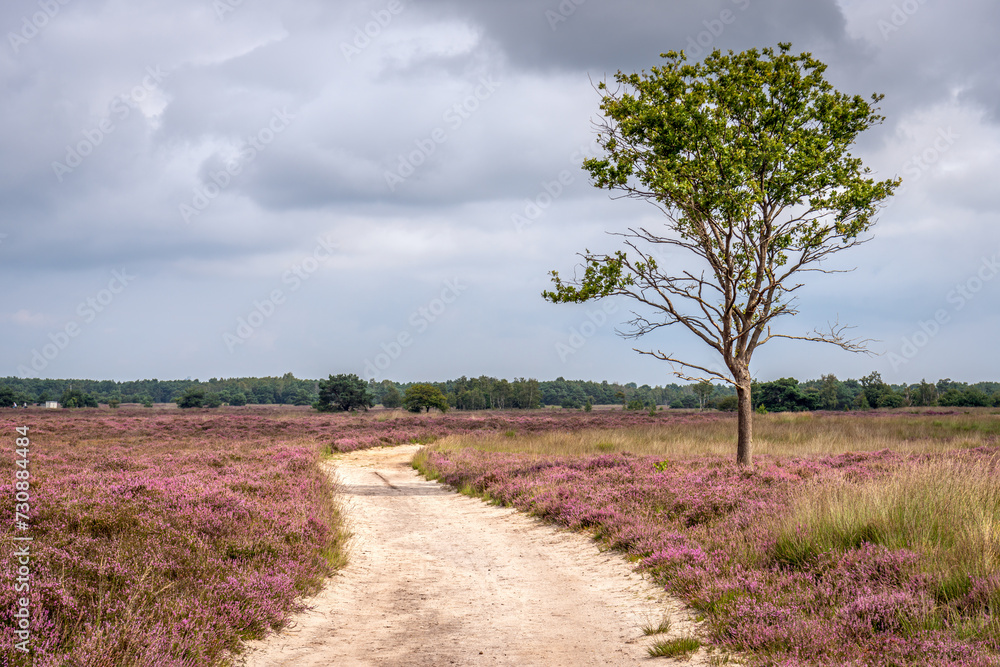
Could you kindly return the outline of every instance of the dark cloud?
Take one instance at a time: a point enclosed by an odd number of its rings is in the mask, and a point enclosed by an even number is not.
[[[550,269],[571,273],[576,251],[614,246],[604,230],[659,222],[652,207],[610,199],[591,187],[579,163],[591,146],[599,101],[591,81],[657,65],[661,51],[685,48],[694,59],[715,48],[739,50],[788,42],[828,63],[828,79],[851,94],[885,93],[885,124],[862,136],[856,152],[882,176],[903,175],[909,188],[882,217],[873,242],[846,262],[860,269],[803,296],[803,315],[786,323],[792,334],[822,325],[833,311],[889,345],[907,335],[991,247],[999,206],[990,196],[1000,145],[995,2],[964,0],[950,5],[859,0],[727,0],[672,2],[585,0],[403,0],[388,14],[389,0],[340,3],[310,0],[229,3],[230,12],[204,0],[68,3],[42,22],[37,1],[18,0],[0,6],[0,274],[13,289],[0,306],[1,374],[10,373],[118,269],[135,270],[142,278],[45,371],[50,376],[168,377],[295,373],[317,377],[339,370],[354,372],[450,279],[468,282],[469,291],[390,373],[401,380],[485,373],[665,382],[669,371],[635,355],[607,326],[572,359],[560,359],[554,350],[591,307],[559,308],[540,300]],[[868,363],[808,349],[761,357],[759,375],[864,375]],[[934,341],[940,350],[977,350],[994,302],[987,289]],[[982,374],[979,355],[928,353],[899,368],[883,368],[886,379]],[[227,351],[221,336],[273,289],[286,289],[288,301],[239,351]],[[331,234],[341,248],[294,291],[282,278]],[[703,358],[708,354],[683,336],[649,342]],[[937,136],[950,128],[960,136],[945,151],[934,148]]]

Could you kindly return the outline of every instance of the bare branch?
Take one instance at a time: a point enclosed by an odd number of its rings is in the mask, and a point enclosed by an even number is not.
[[[760,343],[762,344],[773,338],[781,338],[795,340],[803,340],[813,342],[819,342],[831,344],[850,352],[864,354],[868,356],[877,355],[868,348],[868,344],[882,342],[875,339],[849,339],[843,333],[856,327],[839,324],[839,317],[836,322],[829,325],[829,331],[814,330],[813,335],[795,336],[783,334],[775,334],[771,332],[770,327],[767,328],[767,337]]]
[[[633,347],[633,350],[641,354],[652,356],[660,360],[665,361],[671,365],[672,373],[679,378],[691,382],[712,381],[705,377],[689,375],[682,371],[678,371],[674,366],[680,366],[684,368],[688,368],[706,373],[709,377],[714,378],[735,386],[734,380],[718,372],[693,364],[678,359],[670,355],[665,354],[659,351],[641,350]]]

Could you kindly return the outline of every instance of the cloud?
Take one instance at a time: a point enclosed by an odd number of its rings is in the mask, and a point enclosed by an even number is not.
[[[885,123],[865,134],[855,151],[882,178],[900,174],[909,188],[883,214],[872,242],[844,259],[857,272],[810,284],[791,330],[808,331],[838,312],[869,336],[897,342],[939,304],[993,243],[997,209],[990,175],[996,172],[998,93],[992,30],[1000,18],[997,4],[967,0],[948,6],[915,0],[918,10],[893,18],[895,1],[716,0],[700,3],[579,0],[488,0],[228,2],[226,11],[205,0],[147,0],[139,4],[68,2],[15,51],[7,33],[21,34],[38,4],[18,1],[0,6],[0,202],[0,273],[11,290],[0,326],[6,344],[0,362],[12,371],[74,314],[76,306],[123,265],[143,278],[45,370],[54,376],[169,377],[295,373],[317,378],[337,369],[356,373],[448,279],[460,278],[471,286],[454,308],[391,367],[399,380],[470,374],[584,377],[664,383],[669,370],[636,355],[608,324],[567,361],[554,349],[586,316],[586,310],[549,305],[539,298],[551,269],[571,272],[580,250],[616,247],[607,231],[660,221],[654,208],[616,200],[590,186],[581,159],[594,152],[592,122],[601,110],[592,84],[617,72],[649,69],[664,51],[684,48],[695,59],[714,48],[739,50],[787,41],[828,63],[827,77],[840,89],[853,94],[884,93]],[[984,341],[975,326],[991,324],[986,291],[934,343],[950,353],[927,352],[907,367],[882,373],[888,379],[914,372],[955,376],[1000,371],[970,352]],[[761,356],[756,372],[800,375],[868,373],[865,360],[795,347]],[[288,289],[288,301],[230,355],[222,337],[274,289]],[[325,235],[334,235],[341,251],[292,293],[282,277]],[[707,359],[698,343],[672,333],[648,344]],[[939,139],[950,127],[958,137],[945,147]]]

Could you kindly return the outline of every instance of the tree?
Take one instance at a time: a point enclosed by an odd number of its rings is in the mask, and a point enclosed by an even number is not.
[[[313,402],[311,393],[304,387],[298,387],[291,396],[290,401],[293,405],[302,406],[311,405]]]
[[[939,402],[941,406],[954,407],[988,407],[993,403],[992,399],[979,389],[973,388],[967,388],[962,390],[952,387],[945,392],[941,397]]]
[[[319,396],[317,402],[313,404],[314,408],[321,412],[344,411],[353,411],[360,407],[366,411],[373,406],[374,402],[369,392],[367,383],[355,374],[340,374],[336,376],[330,375],[328,379],[319,381]]]
[[[721,398],[717,401],[716,408],[721,411],[728,412],[735,412],[738,407],[738,399],[736,395],[729,395]]]
[[[3,385],[0,389],[0,407],[12,407],[16,404],[15,397],[15,392],[9,387]]]
[[[835,375],[831,374],[821,376],[821,384],[817,398],[817,403],[820,408],[826,410],[834,410],[838,409],[839,403],[839,393],[840,383]]]
[[[201,407],[212,408],[217,408],[221,406],[223,402],[222,396],[218,392],[206,393]]]
[[[761,383],[755,387],[755,404],[763,406],[769,412],[791,412],[812,410],[815,406],[813,399],[802,392],[797,380],[793,378],[782,378],[773,382]]]
[[[896,392],[887,384],[881,378],[880,373],[874,372],[869,375],[861,378],[860,383],[863,389],[863,393],[869,406],[875,408],[881,408],[883,407],[894,408],[902,407],[905,401],[904,397]]]
[[[422,408],[429,412],[431,408],[437,408],[442,412],[446,412],[448,408],[447,400],[444,394],[436,387],[430,384],[422,383],[410,386],[406,391],[403,400],[403,405],[409,412],[419,412]]]
[[[178,406],[183,409],[203,407],[206,399],[206,392],[203,388],[192,386],[187,389],[184,394],[177,399]]]
[[[914,393],[914,397],[913,401],[916,406],[932,406],[936,404],[938,399],[938,395],[936,386],[927,382],[923,378]]]
[[[402,396],[395,385],[388,387],[382,398],[382,405],[386,408],[390,408],[392,409],[401,407],[402,403]]]
[[[707,401],[715,389],[714,385],[708,381],[702,381],[692,387],[693,390],[698,400],[699,406],[699,410],[703,410]]]
[[[85,393],[81,390],[77,389],[66,389],[62,395],[59,402],[65,408],[100,407],[95,397],[89,393]]]
[[[664,230],[635,226],[617,234],[625,247],[610,254],[582,253],[584,276],[563,282],[553,270],[554,290],[542,293],[551,302],[578,302],[613,296],[629,297],[651,314],[636,314],[624,336],[634,339],[679,323],[720,355],[725,366],[694,362],[655,349],[635,350],[670,363],[676,375],[691,381],[716,379],[735,386],[739,402],[737,463],[752,464],[751,359],[756,348],[777,337],[830,343],[855,352],[866,351],[865,341],[849,340],[839,323],[807,335],[784,334],[771,329],[777,317],[796,314],[792,294],[802,286],[798,276],[807,271],[832,272],[819,264],[832,255],[863,242],[861,237],[873,224],[880,203],[901,183],[898,179],[876,182],[849,151],[858,133],[884,120],[877,112],[878,94],[868,100],[838,92],[822,77],[826,66],[807,53],[791,56],[789,43],[778,48],[723,54],[718,50],[691,66],[682,51],[663,54],[664,62],[648,74],[616,74],[617,89],[600,82],[602,119],[597,140],[607,155],[583,162],[595,186],[655,204],[665,216]],[[698,265],[659,266],[656,249],[664,245],[682,251]]]

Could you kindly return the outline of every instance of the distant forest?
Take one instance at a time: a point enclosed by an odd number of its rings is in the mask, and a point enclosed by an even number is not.
[[[64,407],[95,407],[101,404],[116,407],[124,403],[152,404],[176,402],[181,405],[206,407],[279,404],[307,406],[318,400],[317,380],[297,379],[290,373],[278,377],[195,380],[148,380],[126,381],[64,380],[9,377],[0,379],[0,407],[57,401]],[[593,405],[618,405],[635,410],[655,407],[736,410],[735,391],[730,387],[706,384],[656,386],[559,379],[548,381],[519,378],[511,381],[483,376],[430,383],[443,392],[452,408],[462,410],[511,409],[535,409],[552,405],[574,410]],[[1000,407],[1000,382],[982,382],[971,385],[946,379],[909,385],[886,385],[877,372],[860,379],[838,380],[833,374],[805,382],[787,378],[753,385],[753,408],[764,411],[848,410],[918,406]],[[368,387],[375,403],[390,405],[413,384],[371,380]]]

